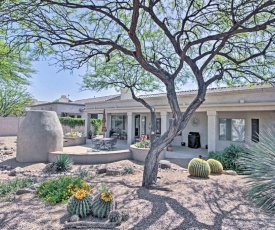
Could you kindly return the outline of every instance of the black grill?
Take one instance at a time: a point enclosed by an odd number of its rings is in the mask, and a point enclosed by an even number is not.
[[[197,132],[189,132],[188,137],[188,147],[191,148],[199,148],[201,147],[200,140],[200,134]]]

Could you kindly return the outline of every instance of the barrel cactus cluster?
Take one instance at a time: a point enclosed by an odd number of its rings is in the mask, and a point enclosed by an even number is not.
[[[85,218],[86,216],[90,214],[95,217],[102,218],[108,218],[108,222],[114,222],[112,223],[120,224],[122,221],[126,221],[129,217],[128,213],[124,210],[116,210],[116,203],[113,197],[113,193],[109,190],[106,184],[101,184],[97,189],[97,194],[93,196],[93,190],[87,185],[83,188],[79,189],[72,195],[68,201],[67,208],[67,212],[71,215],[76,215],[81,218]]]
[[[222,164],[218,161],[213,159],[208,159],[206,162],[204,159],[198,158],[194,158],[189,162],[188,167],[188,171],[190,175],[198,177],[207,178],[210,174],[211,173],[219,174],[222,173],[223,169],[223,168]]]

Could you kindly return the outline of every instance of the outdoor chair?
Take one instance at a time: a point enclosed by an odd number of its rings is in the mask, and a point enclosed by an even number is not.
[[[117,137],[114,137],[112,141],[111,142],[111,149],[113,149],[117,142]]]
[[[92,146],[93,148],[98,150],[99,149],[100,149],[101,144],[99,140],[97,139],[92,139]]]

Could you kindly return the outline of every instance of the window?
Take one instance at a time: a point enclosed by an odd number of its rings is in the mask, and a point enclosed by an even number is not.
[[[251,122],[252,131],[251,134],[252,135],[251,138],[253,142],[259,142],[259,119],[252,119]]]
[[[123,130],[125,130],[126,122],[126,116],[124,115],[112,115],[111,118],[111,127],[115,132]]]
[[[219,119],[219,128],[220,126],[219,135],[219,139],[222,140],[228,140],[238,142],[244,141],[245,135],[245,119]]]

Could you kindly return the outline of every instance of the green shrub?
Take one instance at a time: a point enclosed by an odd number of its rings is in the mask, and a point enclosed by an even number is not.
[[[65,154],[63,154],[56,156],[56,157],[53,162],[53,167],[56,172],[62,172],[70,170],[72,168],[73,162],[69,156]]]
[[[0,180],[0,201],[6,201],[10,200],[11,196],[15,194],[17,190],[23,188],[31,186],[33,183],[33,181],[32,180],[27,178],[23,179],[19,178],[14,178],[14,179],[6,181],[7,182],[1,182]]]
[[[82,189],[89,190],[90,188],[87,184],[81,177],[61,176],[59,178],[45,181],[46,182],[41,183],[37,189],[37,193],[40,198],[44,201],[51,203],[53,205],[57,203],[66,203],[66,202],[78,189]]]
[[[102,124],[102,119],[98,119],[92,118],[90,121],[94,128],[94,134],[97,135],[99,134],[99,129]]]
[[[231,145],[220,152],[213,152],[213,151],[209,153],[209,158],[212,158],[219,161],[223,165],[223,169],[226,170],[233,170],[239,173],[240,171],[238,162],[239,156],[239,154],[245,152],[245,149],[241,147],[237,146],[236,146],[232,144],[233,145]]]
[[[249,140],[246,141],[247,145],[247,149],[245,153],[240,154],[239,164],[243,169],[249,182],[248,185],[248,189],[246,195],[249,199],[253,201],[260,207],[268,211],[275,213],[275,154],[275,127],[264,129],[259,136],[260,142],[256,143]]]
[[[88,177],[89,173],[89,171],[84,169],[80,169],[82,170],[78,170],[80,171],[78,172],[80,177],[84,179],[84,178]]]
[[[125,166],[123,169],[123,174],[134,174],[135,171],[133,167],[131,166]]]

